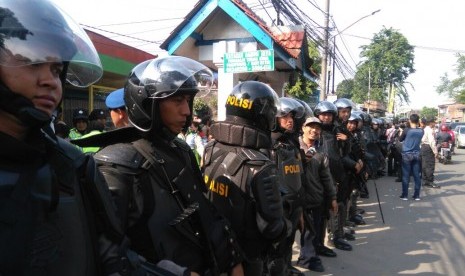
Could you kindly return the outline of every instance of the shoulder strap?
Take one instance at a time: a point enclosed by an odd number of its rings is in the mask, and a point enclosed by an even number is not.
[[[147,159],[147,161],[144,166],[148,171],[152,175],[156,175],[157,170],[151,169],[149,167],[157,167],[161,168],[162,175],[162,179],[165,181],[174,197],[181,210],[185,210],[186,209],[180,194],[180,191],[175,187],[173,183],[170,179],[168,175],[164,166],[165,162],[163,158],[159,157],[150,144],[151,143],[144,139],[142,139],[133,143],[135,149]]]
[[[153,190],[150,181],[140,181],[141,186],[141,193],[143,196],[143,208],[140,221],[145,223],[149,219],[153,212],[155,207],[155,202],[153,194]],[[146,159],[141,162],[141,168],[145,170],[150,175],[150,171],[149,169],[152,164],[153,160],[152,156],[150,154],[150,145],[147,141],[143,140],[139,140],[132,143],[133,147]]]

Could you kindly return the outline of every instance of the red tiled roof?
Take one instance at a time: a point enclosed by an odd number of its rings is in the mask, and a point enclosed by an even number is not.
[[[281,26],[271,27],[267,26],[266,22],[256,15],[243,1],[239,0],[230,0],[234,3],[250,18],[256,22],[260,27],[272,37],[274,41],[278,44],[288,53],[293,57],[297,58],[300,53],[301,49],[305,36],[305,32],[302,26]]]
[[[279,42],[281,46],[285,49],[295,58],[297,58],[301,51],[301,48],[305,38],[305,33],[304,29],[300,26],[295,26],[291,27],[287,26],[280,26],[278,27],[272,27],[271,29],[273,32],[275,40]]]

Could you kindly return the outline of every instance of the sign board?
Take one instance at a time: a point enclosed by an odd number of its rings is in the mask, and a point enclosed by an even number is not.
[[[224,72],[227,73],[255,72],[262,71],[274,71],[274,50],[259,50],[257,51],[241,52],[229,53],[225,53],[223,58]]]

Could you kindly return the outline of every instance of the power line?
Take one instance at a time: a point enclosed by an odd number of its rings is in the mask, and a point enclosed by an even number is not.
[[[139,38],[123,34],[111,31],[110,31],[95,27],[89,25],[81,24],[82,26],[94,29],[105,32],[114,34],[119,36],[126,37],[133,39],[134,39],[145,42],[152,43],[156,43],[156,41],[152,41]]]
[[[174,18],[158,19],[143,21],[136,21],[130,22],[118,23],[99,25],[95,27],[102,27],[115,26],[128,25],[144,23],[156,22],[167,21],[184,19],[184,17],[180,17],[178,18]]]
[[[456,49],[444,48],[428,46],[414,45],[410,45],[412,46],[419,49],[435,51],[442,52],[461,53],[465,53],[465,50]],[[372,40],[372,38],[369,38],[361,36],[350,34],[346,34],[346,33],[342,35],[354,37],[367,40]]]
[[[176,25],[174,26],[169,26],[161,28],[146,30],[138,32],[128,33],[124,35],[132,35],[145,33],[158,31],[166,29],[173,29],[177,26]],[[121,35],[117,35],[109,37],[110,38],[111,38],[119,37]]]

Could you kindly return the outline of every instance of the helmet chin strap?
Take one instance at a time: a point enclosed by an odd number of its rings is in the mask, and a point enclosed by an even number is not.
[[[0,109],[1,109],[15,116],[25,125],[32,128],[40,128],[51,122],[51,117],[46,113],[36,108],[30,100],[17,93],[15,93],[8,88],[4,83],[0,81]]]

